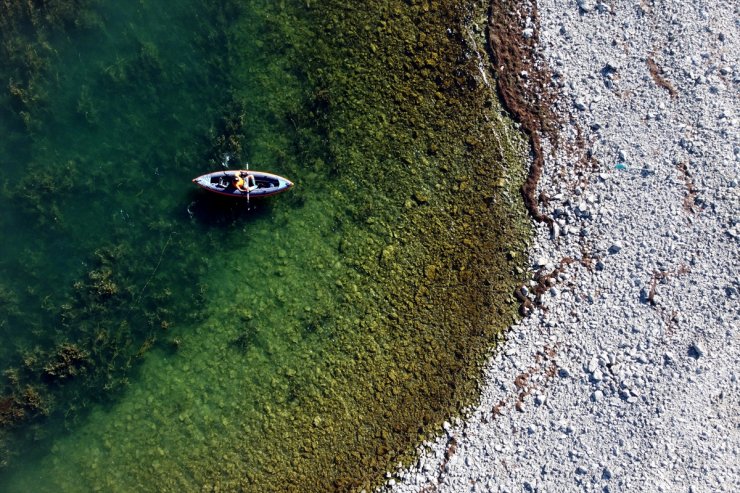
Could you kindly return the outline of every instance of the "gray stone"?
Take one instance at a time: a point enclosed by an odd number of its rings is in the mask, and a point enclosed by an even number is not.
[[[551,236],[552,239],[555,239],[560,236],[560,225],[555,220],[552,225],[552,229]]]
[[[700,342],[698,341],[693,344],[692,345],[690,349],[690,355],[693,357],[697,358],[697,359],[706,355],[706,351],[705,346]]]
[[[585,13],[588,13],[594,10],[596,6],[596,2],[593,0],[578,0],[577,4],[580,10]]]
[[[671,364],[675,362],[675,357],[673,353],[669,351],[666,351],[663,356],[665,366]]]

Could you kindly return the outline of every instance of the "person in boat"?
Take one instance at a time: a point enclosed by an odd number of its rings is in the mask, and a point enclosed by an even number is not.
[[[254,176],[250,173],[242,171],[236,175],[235,185],[238,190],[244,192],[249,192],[253,191],[258,188]]]

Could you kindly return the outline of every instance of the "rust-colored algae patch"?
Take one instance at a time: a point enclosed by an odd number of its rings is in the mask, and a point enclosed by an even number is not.
[[[522,188],[522,195],[531,216],[538,221],[550,224],[553,220],[540,212],[537,194],[537,186],[544,164],[544,156],[542,146],[542,139],[545,135],[557,144],[557,117],[551,109],[557,94],[550,84],[552,79],[549,72],[535,56],[539,30],[539,22],[536,4],[532,4],[529,10],[516,1],[508,0],[491,2],[489,20],[489,33],[488,44],[494,60],[499,92],[503,105],[521,125],[522,130],[527,134],[533,155],[528,176]],[[530,29],[531,35],[525,38],[522,34],[526,28]]]
[[[646,59],[646,63],[651,76],[656,85],[668,91],[671,97],[676,98],[678,94],[675,88],[664,76],[664,70],[654,61],[654,54],[650,54]]]

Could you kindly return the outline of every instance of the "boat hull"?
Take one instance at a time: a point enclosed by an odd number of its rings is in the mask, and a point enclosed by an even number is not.
[[[239,198],[259,198],[273,195],[284,192],[293,187],[294,183],[281,176],[266,172],[261,171],[241,170],[224,170],[201,175],[191,181],[205,190],[221,195]],[[235,185],[237,175],[242,172],[246,172],[254,176],[257,189],[248,192],[237,189]]]

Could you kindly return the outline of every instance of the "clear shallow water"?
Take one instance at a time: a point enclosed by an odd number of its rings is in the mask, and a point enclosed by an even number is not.
[[[3,25],[4,49],[38,53],[39,64],[24,56],[2,67],[21,89],[3,97],[0,124],[11,135],[0,148],[3,174],[0,258],[1,360],[6,380],[0,412],[3,423],[3,491],[142,490],[181,491],[210,486],[258,491],[349,489],[370,484],[448,414],[460,408],[473,393],[476,363],[516,308],[509,301],[516,255],[525,245],[524,214],[516,192],[522,171],[510,165],[520,153],[518,143],[495,132],[506,130],[486,92],[465,75],[467,43],[446,28],[462,21],[454,8],[430,15],[428,6],[382,1],[355,8],[332,2],[316,7],[304,2],[236,2],[218,6],[191,0],[123,5],[103,1],[55,14],[58,22],[39,21],[19,7],[17,29]],[[204,195],[189,182],[193,176],[218,168],[225,153],[296,180],[295,190],[252,208]],[[433,26],[435,34],[421,34],[419,26]]]

